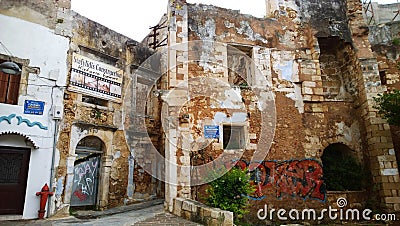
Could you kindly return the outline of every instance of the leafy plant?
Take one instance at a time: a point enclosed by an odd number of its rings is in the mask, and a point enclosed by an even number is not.
[[[395,38],[392,40],[392,44],[398,46],[400,45],[400,38]]]
[[[393,90],[392,92],[388,92],[383,94],[378,94],[378,97],[374,97],[375,103],[376,101],[376,106],[374,106],[383,117],[387,120],[389,124],[397,126],[400,126],[400,90]]]
[[[221,177],[209,183],[209,187],[206,191],[208,195],[206,199],[207,204],[213,207],[219,208],[223,210],[227,210],[233,212],[235,220],[242,218],[244,214],[248,212],[247,208],[248,206],[248,200],[247,196],[255,192],[255,187],[250,184],[250,176],[247,172],[247,170],[243,170],[239,168],[234,167],[229,171]]]

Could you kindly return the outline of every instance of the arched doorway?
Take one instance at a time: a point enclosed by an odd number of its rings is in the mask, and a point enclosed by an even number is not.
[[[79,141],[75,150],[75,154],[77,155],[76,159],[74,163],[74,176],[72,190],[72,194],[70,203],[72,207],[86,206],[90,206],[95,207],[97,204],[99,177],[100,161],[103,153],[104,147],[104,143],[98,138],[94,136],[88,136]]]
[[[363,189],[363,183],[365,178],[365,174],[362,166],[356,158],[354,151],[344,144],[339,143],[335,143],[328,146],[324,151],[322,157],[324,180],[328,191],[359,191]]]

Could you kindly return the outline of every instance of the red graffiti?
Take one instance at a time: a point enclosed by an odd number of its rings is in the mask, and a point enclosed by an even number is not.
[[[77,197],[78,197],[80,201],[83,201],[87,199],[87,197],[82,191],[82,189],[78,189],[80,190],[76,190],[73,194]]]
[[[252,198],[264,197],[262,190],[267,188],[271,188],[275,191],[276,197],[282,197],[282,193],[293,196],[299,196],[305,198],[313,198],[321,200],[325,200],[325,192],[323,188],[323,174],[322,167],[319,162],[309,159],[297,160],[277,162],[273,161],[265,161],[261,163],[251,163],[249,164],[242,160],[232,163],[243,169],[247,167],[251,175],[251,183],[256,185],[256,191]]]

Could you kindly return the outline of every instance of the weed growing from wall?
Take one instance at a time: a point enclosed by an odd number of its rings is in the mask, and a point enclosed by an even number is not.
[[[395,38],[392,40],[392,44],[398,46],[400,46],[400,38]]]
[[[383,118],[387,119],[388,123],[392,125],[399,126],[400,126],[400,90],[393,90],[393,91],[382,94],[378,94],[378,97],[375,97],[374,99],[376,103],[375,107],[383,117]]]

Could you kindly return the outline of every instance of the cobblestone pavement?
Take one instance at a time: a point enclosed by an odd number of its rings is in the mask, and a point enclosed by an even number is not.
[[[135,223],[134,225],[137,226],[146,226],[159,225],[178,226],[196,226],[201,225],[193,222],[191,222],[186,220],[178,217],[172,214],[168,213],[165,213],[157,215],[155,217],[149,218],[143,221]]]
[[[194,226],[199,224],[194,223],[175,216],[171,214],[165,212],[162,204],[138,210],[129,211],[97,218],[95,219],[80,219],[73,217],[62,219],[31,220],[17,221],[0,221],[1,226],[5,225],[16,226],[72,226],[76,225],[95,226],[103,226],[107,225],[118,226],[128,226],[132,225],[139,226],[162,225],[171,226]]]

